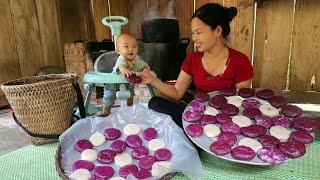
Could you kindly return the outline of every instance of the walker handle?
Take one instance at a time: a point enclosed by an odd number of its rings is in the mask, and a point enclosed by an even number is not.
[[[126,17],[120,16],[107,16],[102,19],[102,23],[106,26],[108,26],[111,30],[111,35],[115,37],[120,35],[121,33],[121,26],[126,25],[128,23],[128,19]]]

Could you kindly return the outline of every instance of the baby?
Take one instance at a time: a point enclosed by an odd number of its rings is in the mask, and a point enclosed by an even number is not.
[[[122,34],[117,38],[116,45],[116,52],[120,55],[117,60],[112,72],[113,73],[120,74],[127,77],[136,72],[140,72],[144,70],[149,72],[150,68],[148,64],[141,59],[137,54],[138,50],[137,40],[136,39],[133,35],[127,34]],[[106,115],[110,113],[111,107],[113,105],[116,98],[116,91],[118,87],[113,86],[115,85],[110,85],[106,84],[104,88],[103,103],[102,115]],[[131,85],[127,85],[127,89],[131,91],[131,96],[128,100],[128,105],[131,105],[133,101],[133,88]]]

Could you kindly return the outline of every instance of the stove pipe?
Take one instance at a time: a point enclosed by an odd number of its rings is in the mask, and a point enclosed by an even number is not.
[[[179,40],[179,24],[178,20],[174,19],[150,19],[142,22],[142,46],[139,52],[142,57],[150,66],[152,70],[156,72],[158,77],[163,80],[175,80],[179,74],[181,65],[186,55],[186,49],[189,43],[190,39],[188,38],[184,38]]]

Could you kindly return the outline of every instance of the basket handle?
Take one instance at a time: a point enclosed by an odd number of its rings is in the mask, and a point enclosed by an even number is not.
[[[84,104],[83,98],[80,88],[79,84],[77,82],[73,82],[72,84],[75,90],[76,90],[77,96],[77,100],[78,106],[80,113],[80,115],[81,119],[86,117],[85,109]],[[72,125],[71,123],[70,127]]]
[[[33,137],[37,137],[51,139],[59,139],[59,136],[62,134],[40,134],[34,133],[26,129],[20,122],[16,117],[13,111],[13,118],[16,123],[28,134]],[[77,94],[77,100],[81,118],[85,118],[86,117],[85,113],[84,102],[83,104],[83,99],[79,85],[77,82],[72,82],[72,84]],[[72,120],[70,120],[70,124],[69,127],[73,124]]]
[[[59,135],[55,135],[51,134],[50,135],[46,134],[38,134],[31,132],[24,127],[16,117],[13,111],[13,118],[16,123],[28,134],[33,137],[38,137],[50,139],[59,139],[60,133]]]

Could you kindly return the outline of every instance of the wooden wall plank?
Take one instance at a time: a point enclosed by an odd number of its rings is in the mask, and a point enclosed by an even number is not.
[[[128,4],[127,5],[127,11],[128,15],[129,23],[127,26],[127,31],[134,35],[137,39],[142,39],[142,27],[141,29],[142,23],[146,17],[148,9],[148,0],[130,0]]]
[[[179,20],[180,38],[187,37],[191,38],[191,29],[190,25],[191,21],[191,18],[193,14],[193,8],[194,6],[193,1],[187,0],[181,0],[176,2],[174,9],[175,13],[175,17]]]
[[[96,40],[95,34],[95,30],[94,25],[93,16],[92,1],[90,0],[84,0],[82,4],[83,13],[82,18],[81,32],[82,36],[86,38],[83,39],[90,40]]]
[[[60,18],[60,24],[62,36],[62,42],[63,44],[73,42],[77,40],[81,40],[86,41],[95,39],[95,35],[93,21],[92,17],[90,0],[80,0],[82,1],[76,0],[58,0],[59,5],[58,8],[60,15],[59,20]]]
[[[128,8],[129,8],[130,1],[126,0],[110,0],[111,14],[113,16],[123,16],[128,18],[130,23],[124,26],[121,27],[121,32],[125,33],[129,32],[129,25],[132,22],[129,16],[129,12]],[[134,33],[133,35],[135,35]]]
[[[202,6],[203,5],[209,3],[217,3],[223,5],[223,1],[225,0],[196,0],[195,3],[195,10],[196,10]]]
[[[320,63],[319,59],[320,55],[320,12],[320,1],[316,0],[297,0],[296,5],[295,17],[294,24],[293,32],[292,49],[292,55],[290,69],[290,75],[289,90],[313,90],[320,91]],[[311,83],[312,77],[314,75],[316,80],[314,89],[312,89]]]
[[[65,65],[63,57],[63,46],[61,38],[62,38],[59,25],[59,20],[57,6],[57,2],[55,1],[51,1],[35,0],[36,4],[37,11],[38,17],[38,21],[40,29],[40,34],[43,54],[44,62],[45,66],[57,66],[65,69]]]
[[[294,1],[285,1],[269,0],[271,1],[266,1],[259,5],[257,9],[256,30],[255,43],[254,62],[254,76],[253,87],[260,88],[270,88],[274,89],[281,90],[285,89],[287,76],[287,68],[289,59],[291,35],[292,33],[293,19]]]
[[[37,19],[37,13],[36,6],[34,0],[17,0],[15,1],[10,1],[10,4],[13,22],[16,41],[17,50],[19,59],[21,74],[23,77],[28,76],[33,76],[37,74],[41,68],[45,66],[42,52],[40,35],[39,26]]]
[[[252,51],[252,41],[253,37],[254,21],[254,3],[250,2],[246,0],[224,0],[224,6],[229,7],[236,7],[238,11],[237,16],[230,23],[231,32],[229,35],[228,45],[231,47],[240,51],[247,55],[249,59],[251,59]]]
[[[16,46],[14,28],[12,20],[12,13],[11,15],[9,0],[3,0],[1,1],[0,2],[0,17],[2,25],[0,27],[0,84],[10,80],[20,78],[21,76],[20,67],[17,50]],[[0,107],[7,105],[8,103],[1,89],[0,90]]]
[[[92,9],[94,26],[96,39],[99,41],[101,41],[104,39],[111,39],[111,33],[110,29],[103,25],[102,22],[101,23],[103,17],[109,16],[109,10],[108,12],[109,7],[108,4],[108,0],[92,0]]]
[[[191,18],[193,14],[193,11],[194,5],[193,1],[187,0],[180,0],[176,2],[175,5],[174,12],[175,10],[175,16],[179,21],[180,38],[190,38],[190,42],[187,49],[187,52],[192,52],[193,50],[193,44],[191,34]]]

